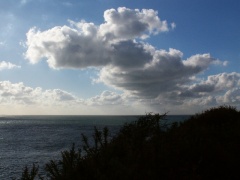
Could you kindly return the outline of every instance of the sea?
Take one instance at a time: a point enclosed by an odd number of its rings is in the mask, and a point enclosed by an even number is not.
[[[137,115],[135,116],[0,116],[0,180],[4,180],[19,179],[25,166],[31,167],[33,163],[39,166],[40,173],[43,172],[44,166],[47,163],[51,160],[59,160],[61,156],[62,151],[70,149],[74,143],[76,148],[80,148],[82,146],[81,139],[81,134],[86,135],[90,140],[94,131],[94,127],[96,127],[100,130],[107,126],[110,131],[110,137],[116,135],[121,126],[125,123],[129,123],[138,119],[141,116]],[[184,115],[178,116],[170,115],[166,117],[168,123],[184,121],[190,116]]]

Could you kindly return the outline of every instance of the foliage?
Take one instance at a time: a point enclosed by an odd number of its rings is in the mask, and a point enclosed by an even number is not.
[[[26,165],[23,171],[21,180],[34,180],[38,175],[39,167],[34,164],[33,165],[31,170],[29,173],[29,169]],[[41,179],[40,175],[39,178]]]
[[[175,123],[167,128],[164,122],[166,115],[152,114],[148,114],[131,123],[124,125],[116,136],[110,140],[109,137],[109,130],[105,128],[101,131],[95,128],[93,136],[94,143],[91,147],[85,134],[81,136],[84,144],[82,148],[83,152],[80,150],[76,151],[74,144],[69,151],[62,152],[62,158],[58,161],[51,161],[46,164],[45,170],[47,174],[47,179],[57,180],[92,179],[159,179],[239,179],[240,145],[240,112],[233,107],[223,106],[210,109],[198,114],[179,124]],[[27,180],[34,179],[36,174],[30,176],[28,169],[22,174],[22,179]]]

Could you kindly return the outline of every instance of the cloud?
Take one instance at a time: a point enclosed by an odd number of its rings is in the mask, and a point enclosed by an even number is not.
[[[240,91],[239,87],[240,77],[239,73],[221,74],[209,77],[204,81],[200,82],[199,85],[206,84],[211,79],[217,79],[218,82],[213,90],[202,90],[198,87],[198,91],[192,87],[196,87],[197,83],[194,85],[185,85],[180,89],[161,93],[157,98],[143,98],[130,94],[127,92],[121,94],[110,91],[104,91],[100,94],[88,99],[83,99],[74,95],[69,92],[59,89],[50,89],[44,90],[40,87],[33,88],[27,86],[22,83],[12,83],[8,81],[0,81],[0,106],[2,110],[2,113],[10,113],[8,107],[12,109],[11,113],[30,114],[40,114],[38,113],[47,114],[92,114],[93,112],[96,114],[107,114],[111,113],[120,114],[141,114],[145,112],[160,112],[164,113],[170,111],[170,113],[192,113],[193,111],[198,112],[209,107],[226,104],[240,107]],[[180,92],[185,90],[189,88],[189,92],[194,93],[199,92],[198,96],[192,97],[190,96],[186,98],[180,95]],[[225,79],[227,81],[231,81],[227,87],[219,89],[216,87],[223,86],[218,84],[224,83]],[[217,91],[220,93],[213,93]]]
[[[231,89],[227,91],[224,95],[224,96],[218,98],[219,101],[227,104],[231,104],[237,106],[239,106],[240,102],[240,88],[238,87]]]
[[[123,96],[118,94],[114,92],[109,91],[105,91],[101,93],[101,94],[94,97],[88,99],[86,102],[88,105],[95,105],[99,106],[108,105],[121,105],[124,101],[124,100]]]
[[[3,61],[1,61],[0,64],[0,71],[4,70],[9,69],[21,68],[21,66],[16,65],[9,62]]]
[[[31,63],[36,63],[45,58],[51,68],[75,68],[82,69],[90,67],[94,67],[100,70],[98,81],[108,85],[125,91],[129,91],[133,94],[143,97],[152,98],[157,96],[163,92],[179,88],[179,84],[184,84],[190,81],[191,77],[203,72],[212,64],[221,64],[221,61],[210,56],[210,54],[197,54],[190,57],[186,60],[182,59],[183,53],[178,50],[169,48],[169,51],[157,49],[138,39],[163,32],[169,31],[169,26],[167,21],[161,21],[156,11],[144,9],[140,11],[137,9],[134,10],[123,7],[116,9],[109,9],[104,12],[104,16],[105,22],[98,26],[93,23],[88,23],[83,20],[77,23],[69,20],[71,26],[59,26],[42,32],[33,27],[27,34],[27,50],[25,56]],[[176,25],[172,23],[171,25],[173,29]]]
[[[59,89],[47,90],[43,90],[42,88],[36,87],[38,88],[33,88],[26,86],[22,83],[12,83],[9,81],[1,81],[0,84],[0,100],[1,104],[5,104],[18,105],[20,104],[28,106],[29,105],[51,106],[52,105],[60,105],[66,102],[67,102],[69,106],[71,103],[76,103],[81,101],[82,100],[78,99],[73,95],[65,91]]]
[[[71,28],[66,26],[60,27],[55,27],[49,30],[42,32],[36,30],[36,28],[32,28],[27,34],[27,45],[28,49],[26,53],[26,58],[32,63],[36,63],[43,58],[47,58],[47,61],[50,67],[55,68],[82,68],[100,66],[104,65],[110,61],[108,55],[108,49],[105,44],[100,41],[96,35],[95,26],[91,24],[86,23],[82,23],[83,28],[83,32]]]
[[[109,91],[105,91],[100,94],[88,99],[82,99],[66,91],[59,89],[50,89],[44,90],[40,87],[33,88],[25,85],[22,82],[18,83],[13,83],[9,81],[0,81],[0,106],[2,114],[45,114],[65,114],[88,115],[93,113],[102,115],[117,114],[137,114],[142,112],[137,111],[134,107],[130,108],[124,104],[126,97],[124,94],[118,94],[114,92]],[[11,111],[8,110],[11,109]]]
[[[177,102],[179,102],[179,106],[185,107],[189,107],[189,109],[193,109],[195,107],[201,110],[201,107],[206,107],[204,108],[210,107],[227,104],[239,107],[240,93],[239,89],[240,83],[240,74],[235,72],[230,73],[221,73],[216,75],[212,75],[208,76],[206,80],[202,80],[201,82],[192,81],[190,85],[184,85],[176,91],[172,91],[169,93],[162,94],[158,97],[159,101],[163,101],[168,100],[167,104],[171,104],[172,99],[172,105]]]
[[[201,94],[206,93],[220,93],[230,89],[232,89],[240,86],[240,74],[235,72],[231,72],[233,73],[223,73],[215,75],[208,76],[207,80],[199,83],[194,84],[190,86],[189,86],[187,90],[192,92],[193,93]]]
[[[174,49],[169,49],[169,51],[161,50],[157,50],[153,51],[153,59],[138,66],[131,68],[127,68],[119,66],[113,66],[113,65],[102,68],[100,72],[99,81],[103,82],[109,86],[113,86],[122,90],[129,91],[133,94],[137,95],[141,97],[150,98],[154,98],[162,93],[171,91],[181,89],[181,85],[191,82],[191,77],[196,75],[206,70],[209,66],[209,65],[214,63],[217,60],[213,58],[208,54],[198,55],[193,56],[186,60],[182,60],[183,53],[178,50]],[[128,61],[131,61],[131,57],[129,57]],[[139,58],[142,58],[141,54]]]
[[[239,73],[224,73],[210,76],[205,80],[199,80],[198,75],[203,73],[213,65],[226,66],[228,62],[212,57],[209,53],[193,55],[187,58],[183,58],[183,53],[179,50],[171,48],[168,50],[157,49],[146,42],[146,39],[159,33],[166,32],[176,28],[176,24],[161,20],[158,16],[158,12],[151,9],[147,10],[130,9],[123,7],[116,9],[109,9],[104,12],[104,23],[97,25],[91,22],[82,21],[76,22],[69,20],[70,26],[57,26],[44,31],[40,31],[35,27],[30,29],[27,33],[27,37],[25,58],[34,64],[45,59],[51,68],[60,69],[68,68],[81,69],[92,67],[96,68],[99,72],[98,76],[94,81],[103,83],[109,86],[123,91],[123,95],[108,91],[105,91],[101,94],[84,101],[84,105],[91,106],[101,105],[106,106],[110,105],[141,104],[156,107],[160,104],[164,104],[164,106],[180,106],[185,110],[189,108],[201,105],[212,105],[227,102],[233,102],[239,87]],[[62,90],[49,92],[52,97],[60,96],[57,101],[74,98],[69,94],[61,95]],[[229,91],[229,89],[234,89],[234,91]]]
[[[82,101],[71,94],[65,91],[57,89],[44,90],[40,87],[34,88],[26,86],[21,82],[19,83],[12,83],[9,81],[1,81],[0,84],[0,101],[1,107],[4,106],[11,106],[13,109],[18,106],[21,107],[26,107],[30,108],[32,107],[36,108],[36,110],[40,108],[41,107],[48,108],[52,107],[56,108],[60,106],[68,107],[74,104],[80,103]]]
[[[122,50],[124,54],[121,56],[131,54],[130,50],[140,51],[141,44],[135,42],[135,38],[141,38],[146,37],[151,34],[157,34],[161,32],[165,32],[169,30],[168,25],[166,21],[161,21],[156,11],[143,9],[142,11],[129,9],[122,7],[124,8],[112,9],[106,10],[104,13],[105,23],[98,26],[93,23],[88,23],[83,20],[80,22],[69,21],[72,26],[60,26],[44,31],[37,30],[35,27],[30,29],[27,34],[27,50],[24,56],[33,64],[38,62],[42,59],[46,58],[50,67],[55,68],[76,68],[99,67],[105,66],[114,63],[120,59],[115,54],[115,53]],[[123,49],[126,44],[131,49],[128,51]],[[142,54],[145,52],[139,52]]]
[[[102,36],[107,40],[125,39],[144,38],[148,37],[148,35],[153,34],[157,34],[160,32],[164,32],[169,31],[169,27],[168,26],[167,21],[161,21],[159,17],[158,16],[158,12],[151,9],[144,9],[140,11],[139,9],[132,10],[124,7],[121,7],[116,10],[114,9],[110,9],[105,11],[104,14],[105,23],[100,25],[99,31]]]
[[[180,84],[172,88],[167,91],[163,91],[156,97],[149,98],[139,97],[132,101],[132,105],[135,104],[138,106],[141,105],[149,108],[150,111],[165,112],[172,111],[169,113],[183,114],[195,112],[199,112],[205,109],[216,106],[223,105],[231,105],[240,108],[240,87],[240,73],[233,72],[231,73],[221,73],[216,75],[212,75],[208,76],[205,80],[201,80],[193,78],[190,78],[190,82],[189,80],[188,83]]]

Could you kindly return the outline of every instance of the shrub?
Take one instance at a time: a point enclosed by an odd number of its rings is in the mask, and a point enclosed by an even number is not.
[[[174,123],[171,127],[166,128],[164,121],[166,115],[152,114],[148,114],[131,123],[124,125],[116,136],[109,141],[109,131],[105,127],[101,132],[95,128],[93,137],[94,139],[94,145],[90,147],[87,136],[82,135],[82,140],[84,144],[82,150],[76,151],[74,144],[70,150],[62,152],[62,158],[58,161],[51,161],[46,164],[45,170],[48,178],[53,180],[82,179],[149,179],[239,179],[240,161],[239,148],[240,150],[240,114],[235,108],[226,106],[222,106],[207,110],[190,118],[190,119],[179,124]],[[22,179],[28,180],[37,175],[31,176],[28,170],[22,174]]]

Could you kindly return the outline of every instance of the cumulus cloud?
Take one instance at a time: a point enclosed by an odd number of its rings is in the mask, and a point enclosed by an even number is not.
[[[239,87],[237,88],[238,87],[231,89],[227,91],[224,95],[224,96],[218,98],[219,101],[224,103],[233,105],[237,106],[235,105],[239,106],[240,102],[240,89]]]
[[[232,105],[239,107],[239,103],[240,93],[239,89],[240,83],[240,74],[235,72],[231,72],[233,73],[223,73],[215,75],[208,76],[206,80],[202,80],[201,82],[191,82],[194,84],[188,85],[184,85],[171,97],[165,95],[165,97],[161,96],[161,100],[166,98],[169,99],[175,99],[175,103],[177,100],[183,106],[189,106],[187,107],[191,108],[194,106],[199,107],[209,107],[221,105],[225,104]]]
[[[223,105],[231,105],[240,108],[240,102],[239,104],[240,98],[240,73],[233,72],[231,73],[222,73],[208,76],[205,80],[201,80],[194,78],[190,78],[189,83],[179,84],[173,88],[171,88],[167,91],[162,91],[156,98],[152,97],[153,98],[143,99],[139,98],[135,100],[135,103],[138,102],[138,104],[143,104],[147,107],[151,107],[153,111],[162,112],[166,112],[170,111],[178,114],[185,113],[199,112],[205,109],[216,106]]]
[[[161,50],[155,50],[152,56],[154,57],[151,60],[133,68],[128,69],[123,67],[117,66],[107,66],[101,69],[100,73],[99,80],[109,85],[122,90],[126,90],[130,91],[134,94],[143,97],[152,98],[156,97],[161,93],[180,89],[180,85],[184,84],[191,81],[191,77],[207,69],[210,64],[214,63],[217,60],[213,58],[208,54],[198,55],[193,56],[186,60],[182,60],[183,53],[178,50],[173,49],[169,49],[169,51]]]
[[[208,76],[207,80],[203,81],[199,83],[194,84],[190,86],[189,86],[187,90],[192,92],[193,93],[203,94],[204,93],[216,93],[221,92],[238,87],[240,86],[240,74],[235,72],[231,72],[233,73],[223,73],[215,75]]]
[[[60,89],[50,89],[44,90],[40,87],[34,88],[27,86],[25,86],[22,82],[18,83],[12,83],[9,81],[0,81],[0,104],[9,104],[14,105],[19,104],[29,106],[27,105],[50,106],[64,106],[66,107],[70,105],[83,105],[87,106],[104,105],[119,105],[123,103],[126,95],[122,94],[118,94],[114,92],[108,91],[104,91],[100,94],[88,99],[82,100],[84,99],[79,98],[68,92]]]
[[[114,92],[109,91],[105,91],[103,92],[99,95],[93,97],[87,100],[86,103],[89,105],[96,105],[100,106],[105,105],[119,105],[123,103],[124,101],[124,100],[123,96]]]
[[[102,43],[96,35],[93,29],[95,28],[94,25],[87,23],[82,23],[82,27],[84,31],[79,31],[76,29],[71,28],[67,26],[59,27],[55,27],[49,30],[42,32],[35,29],[37,28],[32,28],[27,34],[27,48],[26,57],[31,63],[35,63],[39,62],[42,58],[46,58],[48,63],[50,67],[55,68],[82,68],[100,66],[106,65],[109,62],[108,49],[104,43]]]
[[[126,96],[123,94],[118,94],[114,92],[109,91],[105,91],[100,94],[88,99],[82,99],[66,91],[59,89],[50,89],[44,90],[40,87],[34,88],[27,86],[22,83],[12,83],[9,81],[0,81],[0,106],[2,114],[32,114],[71,114],[71,115],[75,114],[77,115],[84,114],[88,115],[93,113],[106,115],[107,114],[137,114],[141,112],[135,111],[134,107],[130,109],[126,106],[122,106],[124,103]],[[11,111],[8,110],[11,109]]]
[[[134,55],[138,52],[144,55],[144,49],[140,47],[142,43],[136,43],[134,39],[146,37],[151,34],[157,34],[161,32],[165,32],[169,30],[169,26],[166,21],[161,21],[156,11],[143,9],[141,11],[137,9],[134,10],[122,7],[123,8],[105,10],[104,15],[105,23],[98,26],[93,23],[88,23],[83,20],[80,22],[69,21],[71,26],[60,26],[44,31],[37,30],[35,27],[30,29],[27,34],[27,50],[24,56],[32,63],[37,63],[42,59],[46,58],[50,67],[55,68],[81,68],[105,66],[114,63],[119,63],[119,58],[129,55]],[[137,63],[136,59],[131,61]],[[119,53],[123,51],[123,55]]]
[[[37,114],[42,111],[43,114],[53,113],[62,114],[81,114],[90,114],[94,112],[98,114],[109,114],[111,108],[111,113],[124,114],[135,114],[155,111],[164,113],[169,111],[176,113],[190,113],[194,110],[198,112],[205,108],[215,106],[221,104],[227,104],[239,107],[240,97],[240,90],[239,86],[240,78],[240,73],[224,73],[217,75],[208,77],[207,80],[188,86],[184,85],[176,90],[172,90],[168,92],[162,92],[157,98],[140,98],[139,96],[135,96],[126,92],[121,94],[110,91],[105,91],[100,94],[85,100],[75,96],[69,92],[59,89],[52,89],[44,90],[40,87],[34,88],[26,86],[22,83],[12,83],[8,81],[0,81],[0,103],[1,109],[8,107],[15,109],[18,107],[26,111],[20,113],[29,113],[34,112]],[[196,88],[197,86],[204,85],[215,80],[217,82],[211,90],[202,88]],[[187,90],[196,96],[192,96],[184,97],[179,94]],[[228,83],[225,88],[223,84],[227,81]],[[9,110],[4,111],[9,113]],[[31,109],[31,112],[27,111]]]
[[[8,81],[1,81],[0,84],[0,100],[1,104],[9,104],[14,105],[18,104],[27,105],[34,105],[32,104],[39,105],[60,105],[65,102],[69,103],[69,105],[72,103],[80,102],[81,101],[71,94],[65,91],[58,89],[48,90],[44,90],[41,88],[33,88],[26,86],[22,83],[12,83]]]
[[[0,71],[7,69],[10,69],[21,68],[21,66],[16,65],[9,62],[3,61],[1,61],[0,64]]]
[[[159,17],[158,16],[158,12],[151,9],[144,9],[140,11],[139,9],[132,10],[124,7],[121,7],[116,10],[114,9],[110,9],[105,11],[104,14],[105,23],[100,25],[99,32],[104,38],[104,39],[108,40],[125,39],[144,38],[148,37],[149,34],[157,34],[160,32],[164,32],[169,31],[169,29],[167,21],[161,21]]]
[[[42,32],[33,27],[27,34],[27,45],[26,58],[32,63],[36,63],[45,57],[50,67],[55,68],[78,68],[99,67],[100,71],[98,80],[110,86],[126,91],[130,91],[132,94],[145,97],[155,97],[163,92],[179,88],[179,84],[188,83],[190,78],[207,69],[210,64],[218,64],[221,62],[207,54],[198,54],[192,56],[186,60],[182,59],[183,53],[177,49],[162,50],[158,50],[148,44],[136,39],[145,37],[152,34],[169,31],[169,26],[166,21],[161,21],[156,11],[143,9],[141,11],[137,9],[133,10],[131,9],[123,8],[105,10],[104,15],[105,23],[98,26],[93,23],[88,23],[84,21],[77,22],[69,21],[72,27],[66,26],[59,26]],[[176,27],[173,22],[171,27]]]
[[[104,23],[97,25],[91,22],[82,21],[76,22],[69,20],[70,26],[58,26],[42,32],[35,27],[30,29],[27,34],[26,50],[25,57],[33,64],[45,59],[51,68],[61,69],[62,68],[69,68],[82,69],[92,67],[99,69],[98,78],[94,80],[123,91],[122,95],[109,91],[105,91],[101,94],[86,100],[84,104],[91,105],[100,105],[123,104],[131,102],[149,104],[153,106],[161,104],[171,104],[187,106],[197,105],[211,105],[226,102],[233,102],[234,97],[239,91],[236,89],[240,86],[238,73],[224,73],[210,76],[205,80],[199,80],[198,75],[206,71],[212,65],[217,65],[226,66],[228,62],[212,57],[209,53],[193,55],[187,58],[183,58],[183,53],[179,50],[171,48],[168,50],[157,49],[146,42],[145,39],[160,33],[176,28],[176,23],[169,23],[165,20],[161,20],[157,11],[150,9],[130,9],[123,7],[116,9],[109,9],[104,12]],[[75,99],[71,95],[55,90],[50,92],[50,98],[56,101],[69,100]],[[131,98],[130,102],[127,98]],[[46,97],[47,92],[44,92]]]
[[[45,31],[41,31],[34,28],[30,29],[27,35],[27,50],[25,56],[32,63],[36,63],[45,57],[50,67],[55,68],[80,68],[97,67],[100,71],[98,81],[122,90],[131,92],[134,95],[151,98],[157,97],[160,93],[174,89],[179,89],[179,85],[189,82],[191,77],[196,75],[201,72],[205,71],[211,64],[221,64],[221,61],[210,56],[210,54],[200,54],[194,55],[185,60],[183,58],[183,53],[178,50],[169,48],[169,51],[156,49],[150,45],[144,42],[138,40],[145,37],[163,32],[169,31],[170,27],[175,28],[175,23],[169,24],[165,21],[160,20],[157,12],[151,9],[145,9],[141,10],[122,7],[117,9],[109,9],[104,12],[104,20],[106,21],[98,26],[93,23],[88,23],[85,21],[76,22],[69,20],[71,26],[59,26]]]

